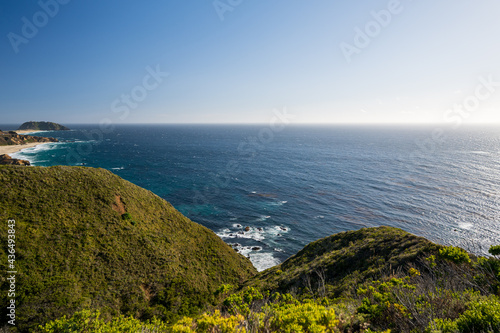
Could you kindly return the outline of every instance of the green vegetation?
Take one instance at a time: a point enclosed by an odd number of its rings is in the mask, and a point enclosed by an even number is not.
[[[30,121],[22,124],[18,129],[19,130],[45,130],[52,131],[65,130],[69,130],[69,128],[59,124],[51,122],[44,122]]]
[[[437,253],[441,247],[421,237],[415,236],[399,229],[387,227],[380,227],[340,233],[319,240],[309,244],[302,250],[281,264],[262,272],[251,279],[245,284],[249,286],[256,286],[265,290],[278,291],[284,293],[308,293],[318,297],[328,296],[332,298],[339,297],[349,291],[354,293],[351,287],[369,280],[377,280],[385,274],[402,268],[411,263],[415,263],[422,256],[427,253]]]
[[[16,220],[16,327],[11,332],[171,332],[308,332],[423,332],[427,333],[500,332],[500,246],[490,247],[490,257],[477,257],[458,247],[444,247],[396,228],[384,227],[364,229],[336,234],[312,243],[280,265],[258,274],[248,260],[234,251],[209,230],[187,219],[161,198],[104,170],[79,167],[34,167],[0,166],[0,185],[4,190],[0,200],[0,220]],[[0,256],[6,257],[7,241],[7,224],[3,222],[0,237]],[[4,306],[0,315],[5,326],[6,311]],[[0,299],[6,305],[8,294],[2,293]],[[2,290],[7,290],[7,280],[1,281]],[[7,271],[7,263],[1,262],[0,269]]]
[[[472,261],[471,260],[468,253],[464,250],[460,248],[452,246],[448,246],[443,248],[439,250],[439,256],[444,259],[447,259],[457,264],[464,263],[469,263]]]
[[[497,246],[491,246],[489,250],[489,253],[494,256],[500,256],[500,245],[495,245]]]
[[[121,314],[145,320],[155,317],[171,323],[182,315],[195,315],[206,306],[216,302],[214,293],[221,284],[238,284],[256,273],[249,260],[237,253],[210,230],[190,221],[165,201],[147,190],[138,187],[105,170],[80,167],[32,167],[0,166],[0,220],[3,221],[0,233],[0,256],[7,259],[7,219],[15,219],[16,251],[16,320],[18,331],[25,331],[54,319],[72,315],[81,309],[99,309],[104,321]],[[6,306],[0,312],[2,326],[7,322]],[[8,290],[7,281],[4,277],[0,282],[2,291]],[[1,292],[0,303],[7,304],[7,292]],[[6,261],[1,260],[0,269],[8,272]]]
[[[132,217],[130,213],[125,213],[121,215],[122,219],[126,221],[128,221],[133,225],[135,226],[137,223]]]
[[[150,320],[143,322],[132,317],[126,317],[122,315],[115,317],[109,321],[102,320],[100,311],[83,310],[76,313],[70,318],[65,317],[50,322],[45,325],[40,325],[39,330],[44,333],[70,333],[93,332],[105,332],[109,333],[130,332],[146,332],[150,331],[152,332],[160,330],[165,331],[168,329],[167,325],[157,319]]]
[[[348,272],[339,280],[338,276],[329,277],[326,272],[316,281],[304,279],[304,287],[293,289],[291,293],[281,293],[274,289],[261,288],[266,283],[257,284],[259,277],[268,277],[273,268],[260,273],[245,283],[245,287],[238,289],[232,284],[223,284],[213,294],[219,304],[198,316],[185,316],[172,325],[159,326],[154,332],[302,332],[424,332],[429,333],[500,332],[500,299],[498,295],[498,271],[493,270],[500,260],[469,255],[466,261],[462,249],[439,246],[394,228],[381,227],[361,230],[332,236],[311,244],[294,257],[300,263],[300,256],[309,255],[309,261],[304,260],[302,265],[307,266],[316,260],[312,252],[324,258],[335,254],[338,243],[348,240],[344,255],[351,258],[349,263],[357,267],[364,267],[373,273],[369,274]],[[362,251],[365,243],[369,242],[377,234],[396,257],[392,268],[387,270],[379,258],[371,263],[364,262],[367,258],[357,262],[348,254],[352,251]],[[343,287],[337,298],[334,292],[340,291],[329,284],[340,281]],[[287,273],[291,266],[285,266],[279,276]],[[400,241],[399,246],[391,239],[391,235]],[[346,277],[357,282],[347,285]],[[341,256],[335,260],[342,262],[345,258]],[[294,268],[301,271],[301,265]],[[114,332],[106,329],[100,332]],[[403,247],[412,251],[402,251]]]

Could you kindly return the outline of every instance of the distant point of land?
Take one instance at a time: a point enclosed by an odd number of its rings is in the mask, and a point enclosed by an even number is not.
[[[53,131],[66,130],[70,130],[70,129],[62,125],[56,123],[50,122],[46,122],[42,121],[40,122],[34,121],[30,121],[22,124],[18,129],[19,130],[28,130]]]

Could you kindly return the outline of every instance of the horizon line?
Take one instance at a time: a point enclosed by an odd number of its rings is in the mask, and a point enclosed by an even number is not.
[[[322,123],[318,122],[291,122],[287,124],[281,124],[287,126],[347,126],[424,126],[458,127],[477,126],[500,126],[500,121],[498,122],[484,122],[464,123],[460,124],[443,122],[420,122],[416,123],[404,122],[390,122],[386,123],[378,122],[326,122]],[[205,123],[189,122],[163,123],[136,122],[138,123],[110,123],[105,126],[116,126],[139,125],[147,125],[151,126],[158,125],[182,125],[205,126],[220,126],[224,125],[227,126],[270,126],[270,122],[203,122]],[[101,123],[83,122],[57,122],[58,124],[67,125],[88,125],[101,126]],[[8,123],[0,124],[0,126],[11,126],[15,125],[18,126],[24,123]]]

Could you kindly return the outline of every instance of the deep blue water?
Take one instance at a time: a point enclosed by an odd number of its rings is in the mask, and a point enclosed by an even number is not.
[[[35,165],[82,165],[105,168],[167,200],[192,220],[208,227],[250,259],[259,270],[270,267],[284,260],[310,242],[337,232],[381,225],[395,226],[441,243],[467,246],[469,242],[486,246],[500,242],[499,214],[500,182],[500,127],[463,127],[458,129],[431,127],[291,126],[279,131],[266,126],[223,126],[141,125],[119,126],[104,134],[97,125],[74,125],[72,131],[42,133],[60,139],[61,143],[44,145],[15,154],[17,158],[28,159]],[[440,129],[442,136],[435,135]]]

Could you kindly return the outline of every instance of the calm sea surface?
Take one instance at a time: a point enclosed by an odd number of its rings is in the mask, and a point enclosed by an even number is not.
[[[246,126],[140,125],[118,126],[104,134],[97,125],[76,125],[68,132],[44,132],[43,136],[57,137],[62,142],[46,144],[14,154],[16,158],[28,159],[36,166],[67,165],[82,165],[105,168],[126,179],[153,192],[168,201],[189,218],[209,228],[241,253],[249,257],[259,270],[278,264],[310,242],[338,232],[380,225],[394,226],[444,244],[466,245],[470,242],[485,246],[500,242],[500,127],[463,127],[458,129],[429,127],[291,126],[280,131],[264,125]]]

